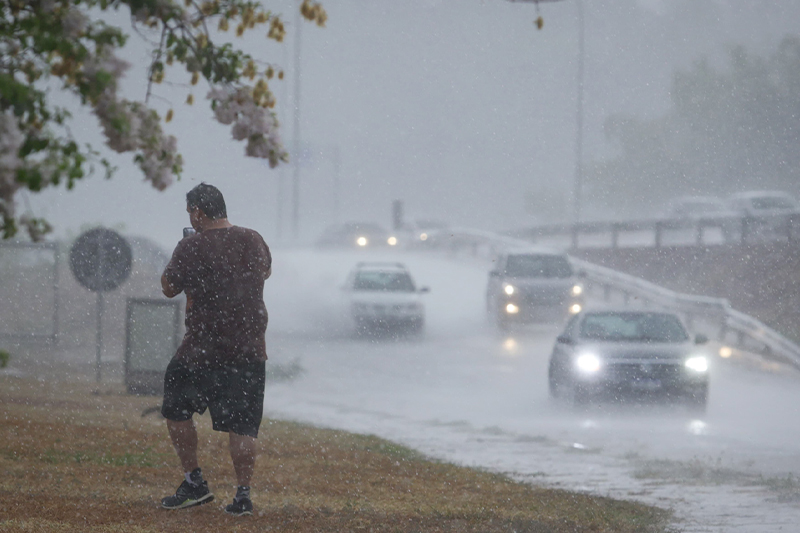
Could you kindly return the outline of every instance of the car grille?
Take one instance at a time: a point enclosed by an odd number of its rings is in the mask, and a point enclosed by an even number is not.
[[[605,373],[606,379],[615,382],[625,382],[634,383],[638,381],[658,380],[662,382],[673,382],[682,380],[683,376],[683,365],[679,362],[671,362],[667,363],[661,362],[631,361],[633,362],[614,362],[607,365]]]
[[[389,316],[404,315],[415,312],[417,309],[414,304],[356,304],[353,309],[357,313],[361,314],[365,313],[382,316]]]
[[[566,305],[569,299],[570,294],[568,290],[562,287],[537,287],[535,288],[526,288],[521,291],[521,299],[526,303],[532,305]]]

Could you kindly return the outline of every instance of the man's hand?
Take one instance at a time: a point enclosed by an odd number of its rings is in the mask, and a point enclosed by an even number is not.
[[[181,291],[175,288],[167,281],[166,273],[162,275],[161,279],[162,291],[166,297],[171,298],[178,295]]]

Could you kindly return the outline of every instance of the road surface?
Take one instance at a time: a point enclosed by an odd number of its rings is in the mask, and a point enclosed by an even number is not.
[[[800,507],[800,422],[800,376],[788,370],[769,367],[743,353],[724,360],[714,353],[708,413],[700,418],[681,408],[655,405],[601,405],[578,411],[553,403],[547,396],[546,365],[559,325],[530,326],[502,335],[486,321],[484,295],[489,263],[434,255],[394,253],[322,252],[310,250],[275,250],[274,277],[267,282],[266,297],[270,314],[268,349],[272,366],[299,364],[303,374],[289,382],[268,385],[265,415],[386,437],[447,461],[499,471],[531,483],[645,502],[676,510],[676,527],[688,532],[751,532],[796,531]],[[349,268],[364,259],[403,260],[419,283],[432,288],[427,300],[428,325],[423,338],[357,337],[352,332],[339,288]]]

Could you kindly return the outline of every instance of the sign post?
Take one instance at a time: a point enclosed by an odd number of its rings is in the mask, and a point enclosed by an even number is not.
[[[82,234],[71,247],[69,256],[72,273],[80,284],[89,290],[97,293],[96,374],[96,381],[100,382],[102,373],[101,367],[103,343],[102,334],[102,318],[104,311],[103,292],[113,290],[123,283],[129,277],[132,263],[132,252],[129,244],[122,236],[111,230],[103,228],[96,228]]]

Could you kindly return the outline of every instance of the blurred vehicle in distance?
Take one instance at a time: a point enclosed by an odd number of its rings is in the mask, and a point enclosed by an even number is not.
[[[782,191],[749,191],[731,195],[729,199],[729,206],[738,216],[750,219],[743,222],[740,232],[744,232],[743,241],[765,241],[786,239],[790,232],[791,221],[789,215],[800,214],[800,205],[795,197]]]
[[[371,262],[359,262],[350,272],[342,288],[344,292],[357,333],[362,334],[405,333],[422,333],[425,325],[425,306],[421,296],[429,292],[429,288],[423,287],[418,289],[408,269],[401,263]]]
[[[795,213],[800,211],[800,205],[796,199],[790,194],[780,191],[751,191],[734,194],[730,196],[729,202],[730,208],[742,216],[747,216],[754,217],[787,214]]]
[[[685,404],[697,411],[705,411],[709,386],[709,363],[706,351],[699,346],[709,341],[704,335],[698,335],[692,340],[679,316],[671,312],[623,308],[586,311],[576,314],[557,338],[549,363],[548,379],[550,396],[579,406],[595,400],[639,397],[649,399],[658,396]]]
[[[540,249],[523,249],[503,253],[496,258],[494,270],[489,273],[486,297],[487,311],[500,329],[505,329],[513,324],[556,321],[560,323],[570,315],[581,311],[584,304],[584,289],[566,254]]]
[[[317,240],[316,245],[322,248],[370,248],[392,246],[397,246],[398,238],[374,222],[350,222],[342,224],[335,225],[327,228]]]
[[[723,199],[711,196],[683,196],[675,199],[669,204],[664,214],[665,218],[673,221],[686,222],[689,229],[696,233],[696,224],[703,222],[703,241],[707,244],[722,242],[728,243],[733,242],[737,239],[740,223],[736,218],[741,216],[729,206]],[[689,239],[694,240],[695,235],[691,235]]]
[[[406,236],[406,243],[412,246],[426,241],[436,233],[447,229],[449,225],[441,220],[416,219],[404,224],[400,231]]]

